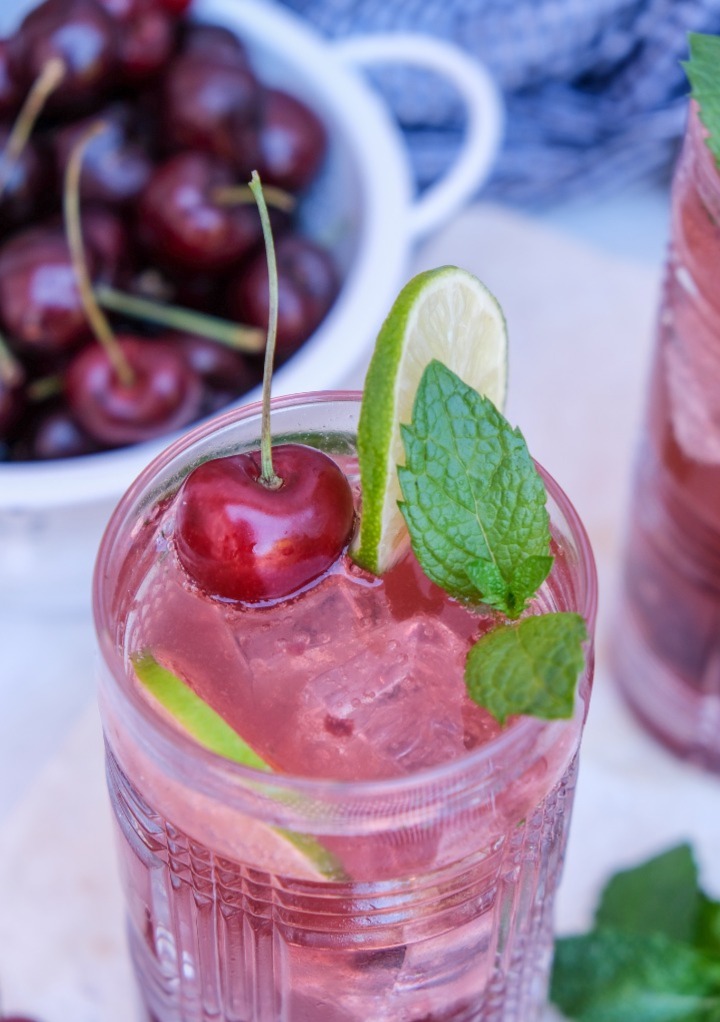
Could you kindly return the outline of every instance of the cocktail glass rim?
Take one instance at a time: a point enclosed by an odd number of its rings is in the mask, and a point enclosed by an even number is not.
[[[154,754],[177,765],[184,761],[193,763],[192,777],[184,770],[189,783],[217,793],[237,785],[272,786],[275,798],[283,790],[289,798],[346,799],[351,802],[370,803],[379,796],[390,799],[427,788],[460,789],[468,777],[486,774],[490,785],[495,761],[509,762],[522,759],[522,749],[536,746],[543,730],[549,747],[570,721],[566,720],[547,721],[529,717],[519,718],[496,738],[457,759],[402,776],[383,779],[348,781],[265,773],[224,758],[209,751],[156,712],[132,685],[121,685],[125,713],[129,712],[135,735],[151,743]],[[165,448],[145,468],[127,490],[111,516],[99,549],[93,583],[95,625],[102,656],[115,681],[126,680],[125,666],[105,624],[108,613],[104,597],[107,566],[118,536],[142,494],[151,493],[157,473],[199,442],[242,421],[261,416],[261,402],[255,402],[227,412],[201,424]],[[597,611],[597,574],[589,538],[578,514],[567,495],[549,473],[538,465],[550,498],[560,510],[577,546],[583,596],[582,606],[575,608],[585,619],[592,642]],[[272,401],[273,412],[319,404],[350,404],[359,410],[361,392],[352,390],[310,392],[278,397]],[[574,716],[587,710],[587,692],[583,701],[579,695]],[[161,494],[167,495],[174,489],[166,484]],[[172,478],[179,484],[183,476],[178,473]],[[184,475],[195,463],[187,462]]]

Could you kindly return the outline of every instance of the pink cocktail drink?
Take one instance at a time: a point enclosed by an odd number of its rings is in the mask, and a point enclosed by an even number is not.
[[[664,283],[645,432],[640,449],[631,516],[615,654],[618,677],[628,701],[643,722],[674,751],[711,769],[720,770],[720,471],[720,174],[706,142],[706,133],[693,102],[684,145],[673,181],[670,249]]]
[[[544,721],[522,716],[502,727],[467,695],[462,669],[469,645],[491,624],[491,617],[467,609],[426,579],[410,551],[382,578],[373,577],[344,556],[321,581],[293,598],[252,606],[209,598],[188,579],[175,554],[174,524],[180,480],[200,461],[258,445],[259,409],[249,408],[202,427],[151,465],[118,507],[103,544],[96,576],[96,617],[106,666],[101,694],[110,790],[116,820],[131,949],[144,1003],[156,1022],[533,1022],[542,1014],[552,947],[552,907],[565,847],[581,735],[592,679],[592,639],[571,719]],[[146,695],[132,668],[137,657],[149,655],[165,669],[187,681],[273,769],[267,773],[226,760],[201,747]],[[555,563],[531,610],[572,610],[584,615],[591,635],[595,612],[595,568],[581,523],[560,489],[546,476]],[[359,402],[356,395],[315,395],[274,404],[273,436],[322,447],[343,468],[360,502],[354,444]]]

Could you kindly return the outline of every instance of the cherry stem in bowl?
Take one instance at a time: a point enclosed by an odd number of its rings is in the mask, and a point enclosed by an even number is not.
[[[37,378],[33,380],[27,385],[25,393],[28,400],[33,403],[40,403],[63,393],[63,381],[60,375],[56,374]]]
[[[220,205],[246,204],[255,201],[252,189],[249,185],[237,185],[233,186],[219,186],[212,191],[213,201]],[[274,207],[288,213],[293,212],[297,204],[296,196],[285,190],[274,186],[263,186],[263,191],[267,205]]]
[[[13,354],[4,338],[0,335],[0,379],[10,387],[19,386],[24,380],[24,371],[19,361]]]
[[[257,171],[253,171],[249,187],[257,205],[261,221],[265,246],[268,271],[269,297],[268,323],[263,375],[261,434],[261,469],[260,482],[269,489],[278,489],[282,484],[282,479],[275,474],[272,459],[271,420],[270,411],[271,383],[277,334],[278,312],[278,272],[272,230],[262,185]]]
[[[232,323],[223,319],[148,298],[124,292],[106,285],[99,285],[94,289],[95,297],[102,307],[129,317],[175,329],[185,333],[194,334],[219,343],[238,351],[250,354],[260,353],[265,345],[265,336],[262,330],[253,327]]]
[[[89,143],[106,129],[106,123],[98,120],[80,138],[71,151],[66,169],[63,194],[63,205],[66,233],[74,272],[84,311],[97,339],[103,346],[122,386],[131,386],[136,378],[133,370],[118,344],[108,320],[95,298],[89,273],[82,233],[80,206],[80,184],[84,154]]]
[[[45,65],[42,71],[31,87],[12,127],[0,159],[0,197],[6,188],[14,166],[23,151],[32,132],[36,122],[49,97],[62,81],[67,69],[64,61],[59,58],[52,58]]]

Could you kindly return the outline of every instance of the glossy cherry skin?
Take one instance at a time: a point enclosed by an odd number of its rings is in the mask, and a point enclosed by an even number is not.
[[[62,228],[39,226],[26,229],[6,241],[0,250],[0,317],[9,338],[19,349],[45,353],[63,351],[76,346],[89,336],[89,329],[79,294],[67,244]]]
[[[236,60],[211,59],[201,53],[187,53],[172,61],[164,77],[162,114],[163,136],[171,150],[195,150],[209,153],[233,166],[241,182],[246,180],[259,161],[258,136],[262,90],[251,70]]]
[[[127,104],[115,104],[98,114],[106,126],[105,130],[91,140],[84,149],[80,191],[81,203],[96,202],[117,206],[133,203],[152,176],[153,162],[145,147],[133,137],[133,109]],[[94,117],[75,120],[54,133],[53,148],[58,179],[62,181],[72,149],[98,118]]]
[[[118,70],[123,79],[130,83],[142,83],[162,70],[174,52],[176,40],[176,24],[174,15],[155,0],[98,0],[116,22]]]
[[[98,344],[89,345],[78,354],[66,370],[64,390],[68,405],[80,426],[95,440],[107,446],[118,446],[149,440],[180,428],[197,418],[201,407],[202,388],[199,380],[179,351],[170,343],[159,340],[146,340],[128,336],[119,336],[118,343],[134,374],[134,381],[127,386],[121,382],[104,349]]]
[[[235,183],[233,176],[226,167],[203,153],[187,152],[172,157],[157,168],[140,197],[138,208],[138,234],[146,249],[161,262],[199,271],[223,269],[235,263],[260,242],[262,235],[260,220],[255,205],[219,206],[213,199],[214,189]]]
[[[258,169],[263,183],[272,184],[292,192],[302,191],[314,180],[325,156],[327,147],[327,134],[322,121],[307,105],[288,93],[278,89],[268,89],[265,94],[259,140],[260,160]]]
[[[276,240],[279,296],[277,345],[277,358],[281,361],[294,352],[313,332],[328,312],[338,292],[339,280],[332,258],[325,249],[305,237],[287,235]],[[264,252],[253,256],[232,281],[228,290],[228,300],[232,316],[240,322],[261,327],[267,324],[269,308],[269,286]]]
[[[296,443],[273,447],[274,471],[283,481],[275,491],[260,482],[260,452],[254,451],[205,462],[188,475],[177,496],[174,541],[179,560],[192,580],[207,594],[222,599],[252,603],[279,600],[292,595],[324,574],[339,559],[350,541],[354,522],[353,496],[348,481],[338,466],[325,453]]]
[[[51,176],[48,172],[46,156],[42,155],[36,143],[31,139],[26,144],[22,151],[9,170],[0,199],[0,233],[5,234],[7,229],[36,219],[49,209],[52,196]],[[10,133],[8,128],[1,126],[0,131],[0,152],[4,151]]]
[[[66,64],[66,76],[47,102],[47,110],[72,110],[95,106],[110,84],[117,67],[117,38],[112,18],[96,0],[45,0],[25,17],[9,46],[9,60],[12,76],[26,89],[37,79],[51,58],[58,57]]]

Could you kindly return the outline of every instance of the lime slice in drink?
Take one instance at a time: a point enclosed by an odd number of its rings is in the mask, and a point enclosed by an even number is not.
[[[248,767],[269,772],[273,768],[256,753],[226,721],[203,700],[179,677],[164,667],[149,653],[132,657],[136,677],[147,693],[162,706],[173,719],[201,745],[210,751]],[[244,844],[256,852],[258,864],[262,863],[268,872],[284,872],[288,875],[320,880],[344,878],[343,867],[335,856],[311,835],[299,833],[247,819],[243,827]]]
[[[394,563],[404,548],[407,531],[398,503],[401,495],[396,466],[405,462],[400,425],[411,421],[413,402],[423,371],[432,360],[439,360],[469,386],[488,397],[501,411],[505,402],[507,371],[507,334],[504,316],[496,299],[478,279],[466,271],[451,265],[418,274],[402,289],[380,331],[366,377],[357,437],[363,495],[361,524],[352,552],[355,561],[375,574],[383,574]]]

